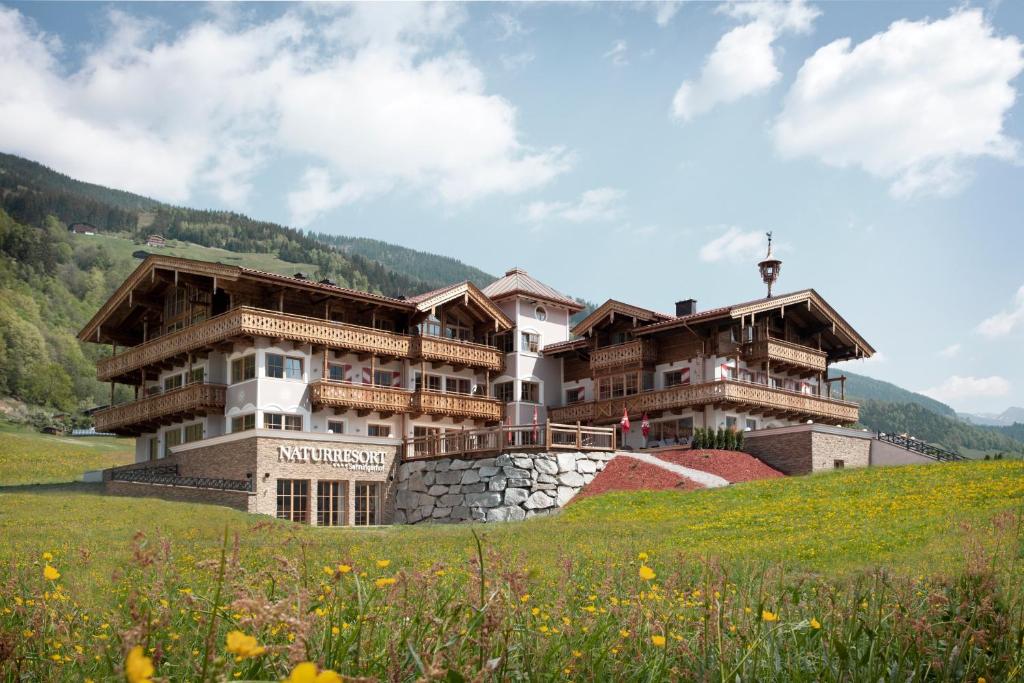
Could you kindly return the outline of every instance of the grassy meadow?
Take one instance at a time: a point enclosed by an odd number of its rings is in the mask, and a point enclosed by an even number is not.
[[[1020,533],[1024,500],[1024,462],[1007,461],[857,470],[748,483],[712,491],[609,494],[579,501],[555,516],[499,525],[319,530],[209,506],[74,494],[57,489],[0,495],[0,675],[5,680],[158,679],[199,680],[301,680],[317,668],[372,680],[884,680],[987,681],[1020,679],[1024,662],[1024,549]]]
[[[107,468],[134,462],[134,440],[126,438],[53,436],[42,434],[28,427],[0,421],[0,486],[61,483],[79,480],[84,471]]]

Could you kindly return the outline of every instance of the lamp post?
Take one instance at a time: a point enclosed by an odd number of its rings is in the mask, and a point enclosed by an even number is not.
[[[767,298],[771,298],[772,294],[772,286],[778,279],[782,263],[779,259],[773,258],[772,251],[772,232],[766,232],[768,240],[768,245],[766,258],[758,263],[759,270],[763,281],[768,287]]]

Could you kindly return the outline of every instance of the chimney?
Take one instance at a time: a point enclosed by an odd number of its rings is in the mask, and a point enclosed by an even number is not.
[[[696,299],[687,299],[676,302],[676,316],[680,317],[696,313]]]

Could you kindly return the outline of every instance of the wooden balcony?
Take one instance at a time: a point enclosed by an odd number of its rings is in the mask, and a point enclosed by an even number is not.
[[[414,412],[439,416],[497,422],[502,420],[504,411],[503,404],[498,400],[482,396],[464,394],[427,391],[417,391],[413,397],[413,406]]]
[[[575,404],[549,409],[549,418],[557,422],[586,422],[607,423],[619,420],[625,408],[633,419],[638,419],[642,414],[715,405],[743,412],[796,421],[810,420],[830,424],[851,424],[858,420],[858,406],[854,403],[772,388],[765,385],[729,380],[698,384],[677,386],[608,400]]]
[[[377,412],[383,415],[410,412],[413,408],[413,393],[405,389],[325,380],[310,384],[310,400],[314,406],[341,409],[354,409],[363,413]]]
[[[494,347],[460,340],[425,335],[412,337],[412,343],[410,354],[412,358],[451,365],[455,367],[476,367],[499,372],[503,368],[504,360],[504,353]]]
[[[590,364],[592,372],[599,372],[615,368],[623,368],[654,363],[657,355],[654,343],[646,339],[637,339],[630,342],[599,348],[591,353]]]
[[[135,434],[152,430],[156,425],[192,419],[194,417],[211,413],[224,413],[226,386],[217,384],[196,383],[187,385],[159,394],[140,399],[129,403],[113,406],[97,412],[93,415],[96,430],[100,432],[113,432],[127,434]]]
[[[827,354],[812,348],[777,339],[763,339],[744,344],[743,355],[748,364],[755,363],[769,363],[772,370],[805,374],[817,374],[825,372],[827,368]]]

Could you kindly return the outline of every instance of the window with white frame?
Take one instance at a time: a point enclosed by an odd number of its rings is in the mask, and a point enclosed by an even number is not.
[[[536,333],[523,331],[520,336],[521,341],[520,346],[520,351],[523,352],[538,353],[540,349],[540,335]]]
[[[467,394],[471,393],[471,382],[469,378],[453,377],[445,377],[445,393],[456,393]]]
[[[178,373],[167,377],[163,381],[163,388],[165,392],[178,388],[182,386],[182,373]]]
[[[514,401],[514,382],[512,381],[497,382],[493,386],[493,392],[494,398],[506,403]]]
[[[570,404],[582,402],[585,400],[585,387],[577,387],[575,388],[566,389],[566,403]]]
[[[271,378],[286,379],[294,379],[301,380],[303,376],[303,358],[268,353],[266,356],[266,376]]]
[[[275,413],[264,413],[263,420],[263,428],[287,431],[302,431],[303,427],[303,419],[301,415],[294,415]]]
[[[250,413],[246,415],[237,416],[232,418],[231,427],[232,433],[245,431],[255,429],[255,413]]]
[[[372,423],[367,425],[367,436],[386,438],[391,438],[391,425],[384,423]]]
[[[526,381],[522,381],[520,385],[521,386],[520,395],[520,401],[531,403],[540,403],[540,385],[538,382]]]
[[[340,420],[328,420],[327,425],[327,429],[329,433],[338,434],[345,434],[345,425],[344,421]]]
[[[440,392],[442,389],[442,379],[440,375],[432,374],[426,374],[426,390]],[[424,390],[423,384],[422,373],[417,372],[415,376],[415,390],[420,391]]]
[[[201,422],[184,426],[184,442],[187,443],[202,440],[204,431],[203,424]]]
[[[690,384],[690,368],[687,367],[676,370],[666,371],[663,376],[665,387],[669,387]]]
[[[231,360],[231,383],[237,383],[255,378],[256,358],[254,353]]]

